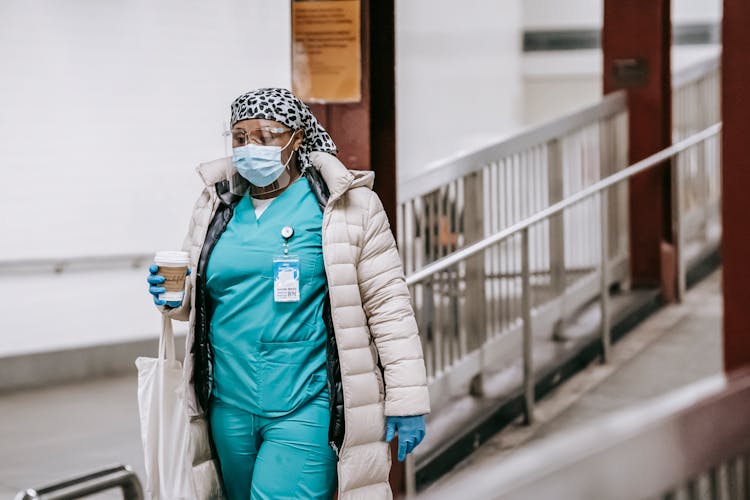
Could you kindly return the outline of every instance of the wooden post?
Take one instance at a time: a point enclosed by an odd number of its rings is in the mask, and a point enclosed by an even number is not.
[[[620,89],[627,89],[629,116],[629,160],[632,164],[671,145],[671,79],[670,56],[671,37],[670,0],[604,0],[604,27],[602,37],[604,57],[604,92],[608,93]],[[671,241],[671,185],[669,164],[665,164],[635,177],[630,181],[630,233],[632,281],[635,286],[661,286],[667,300],[673,297],[675,288],[674,251]]]
[[[750,233],[748,229],[747,215],[750,211],[750,142],[747,137],[747,124],[750,113],[750,58],[748,54],[750,35],[747,25],[750,20],[750,4],[745,0],[724,0],[723,22],[722,83],[722,194],[722,240],[724,323],[724,361],[726,370],[731,371],[750,363],[750,285],[750,267],[747,262],[750,255]]]

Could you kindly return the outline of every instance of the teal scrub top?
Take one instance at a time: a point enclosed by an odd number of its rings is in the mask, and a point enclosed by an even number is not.
[[[263,417],[278,417],[290,413],[315,397],[326,387],[326,329],[323,319],[323,308],[327,286],[322,254],[322,212],[306,178],[302,176],[276,198],[257,219],[250,196],[244,196],[235,207],[233,216],[211,254],[207,267],[207,288],[213,309],[209,337],[214,353],[214,372],[213,395],[224,402]],[[284,255],[284,240],[280,232],[287,226],[293,228],[294,234],[288,241],[289,255],[299,257],[300,300],[296,302],[274,302],[273,259]]]

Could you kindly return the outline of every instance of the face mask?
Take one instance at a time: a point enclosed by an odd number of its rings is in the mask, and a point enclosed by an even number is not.
[[[294,135],[284,147],[274,146],[263,146],[251,144],[233,149],[233,163],[239,174],[246,179],[253,185],[261,188],[272,185],[281,175],[287,167],[293,155],[290,155],[286,163],[281,163],[281,152],[288,147],[294,137]]]

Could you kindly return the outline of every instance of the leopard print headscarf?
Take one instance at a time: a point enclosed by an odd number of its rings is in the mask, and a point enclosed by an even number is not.
[[[277,121],[294,130],[303,130],[303,140],[298,152],[298,163],[302,172],[311,166],[310,153],[314,151],[328,152],[335,155],[337,151],[336,146],[329,135],[313,115],[308,106],[287,89],[281,88],[262,88],[248,92],[235,99],[231,106],[231,125],[234,126],[239,121],[249,119],[264,119]]]

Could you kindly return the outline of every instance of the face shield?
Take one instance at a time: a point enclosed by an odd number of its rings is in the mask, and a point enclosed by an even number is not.
[[[235,167],[230,156],[228,159],[226,167],[226,175],[228,182],[229,192],[234,195],[243,196],[247,193],[251,185],[244,177],[242,177]]]
[[[228,181],[229,194],[230,193],[237,196],[243,196],[249,191],[250,183],[243,177],[242,177],[234,165],[232,160],[233,152],[233,144],[232,132],[229,130],[225,130],[222,135],[224,140],[224,149],[226,157],[225,168],[225,176]]]

